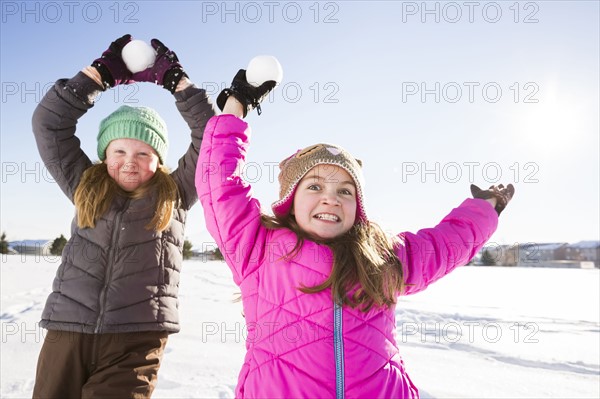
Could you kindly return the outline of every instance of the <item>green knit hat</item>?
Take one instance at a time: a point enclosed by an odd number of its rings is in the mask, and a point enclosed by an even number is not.
[[[97,139],[98,143],[97,148],[98,155],[100,160],[106,159],[106,149],[112,140],[125,138],[141,140],[153,148],[158,154],[161,164],[163,164],[167,154],[168,146],[168,137],[166,124],[156,111],[150,108],[144,107],[132,107],[124,105],[101,121]]]

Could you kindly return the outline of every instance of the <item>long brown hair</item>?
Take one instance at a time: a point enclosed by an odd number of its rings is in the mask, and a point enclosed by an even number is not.
[[[75,192],[74,199],[77,215],[77,221],[80,228],[93,228],[98,220],[108,209],[116,194],[129,197],[133,199],[139,199],[145,196],[152,190],[156,191],[157,201],[153,219],[145,227],[149,230],[161,231],[167,228],[170,222],[175,204],[179,199],[178,187],[165,166],[161,164],[152,178],[132,192],[127,192],[119,187],[109,174],[105,163],[100,162],[90,167],[85,171]]]
[[[303,286],[299,288],[304,293],[318,293],[331,287],[334,300],[343,305],[347,305],[353,308],[360,307],[362,311],[367,312],[374,306],[383,306],[390,307],[396,304],[397,295],[404,289],[404,283],[402,269],[400,261],[396,255],[394,249],[398,242],[384,232],[375,222],[356,223],[348,232],[331,240],[320,240],[310,236],[300,229],[293,215],[289,214],[282,218],[266,215],[262,215],[261,221],[265,227],[273,229],[287,228],[293,231],[297,237],[297,243],[287,256],[294,257],[299,251],[303,243],[307,239],[326,245],[331,248],[333,255],[333,268],[328,278],[320,284],[312,287]]]

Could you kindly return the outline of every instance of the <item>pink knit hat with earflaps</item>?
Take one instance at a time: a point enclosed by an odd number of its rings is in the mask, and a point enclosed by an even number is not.
[[[272,209],[275,215],[281,217],[286,216],[290,211],[296,189],[298,184],[306,174],[314,167],[321,164],[335,165],[340,167],[347,171],[353,179],[356,186],[357,196],[357,211],[355,223],[361,221],[366,222],[367,218],[363,198],[363,194],[364,178],[362,172],[362,162],[354,157],[340,146],[323,143],[312,145],[298,151],[294,154],[279,163],[280,171],[278,178],[280,186],[279,200],[272,204]]]

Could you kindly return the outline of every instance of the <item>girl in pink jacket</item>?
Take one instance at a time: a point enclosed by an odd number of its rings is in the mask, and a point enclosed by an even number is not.
[[[367,217],[363,202],[361,162],[337,145],[317,144],[300,150],[280,163],[280,196],[272,207],[275,216],[265,216],[248,183],[240,177],[249,143],[250,129],[241,118],[254,108],[260,109],[259,103],[276,84],[272,81],[255,88],[247,83],[244,70],[239,71],[230,88],[220,93],[217,103],[224,113],[210,119],[206,127],[196,174],[196,186],[204,211],[207,227],[220,249],[241,292],[248,334],[246,340],[247,353],[238,379],[236,398],[418,398],[418,391],[408,376],[395,339],[395,307],[397,296],[419,292],[458,266],[465,264],[474,256],[495,231],[499,215],[515,192],[512,185],[480,190],[472,185],[474,199],[468,199],[448,214],[436,227],[389,237]]]

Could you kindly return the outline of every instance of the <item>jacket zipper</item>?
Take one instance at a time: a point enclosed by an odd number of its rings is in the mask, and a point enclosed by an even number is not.
[[[336,399],[344,399],[344,353],[342,323],[342,306],[336,303],[334,305],[334,347],[336,370]]]
[[[121,226],[121,220],[129,204],[129,198],[116,216],[111,241],[109,253],[107,258],[108,260],[107,268],[105,276],[104,286],[100,294],[99,306],[99,312],[94,333],[97,334],[101,333],[106,304],[106,296],[110,281],[111,281],[114,264],[117,251],[115,250],[117,243]]]

